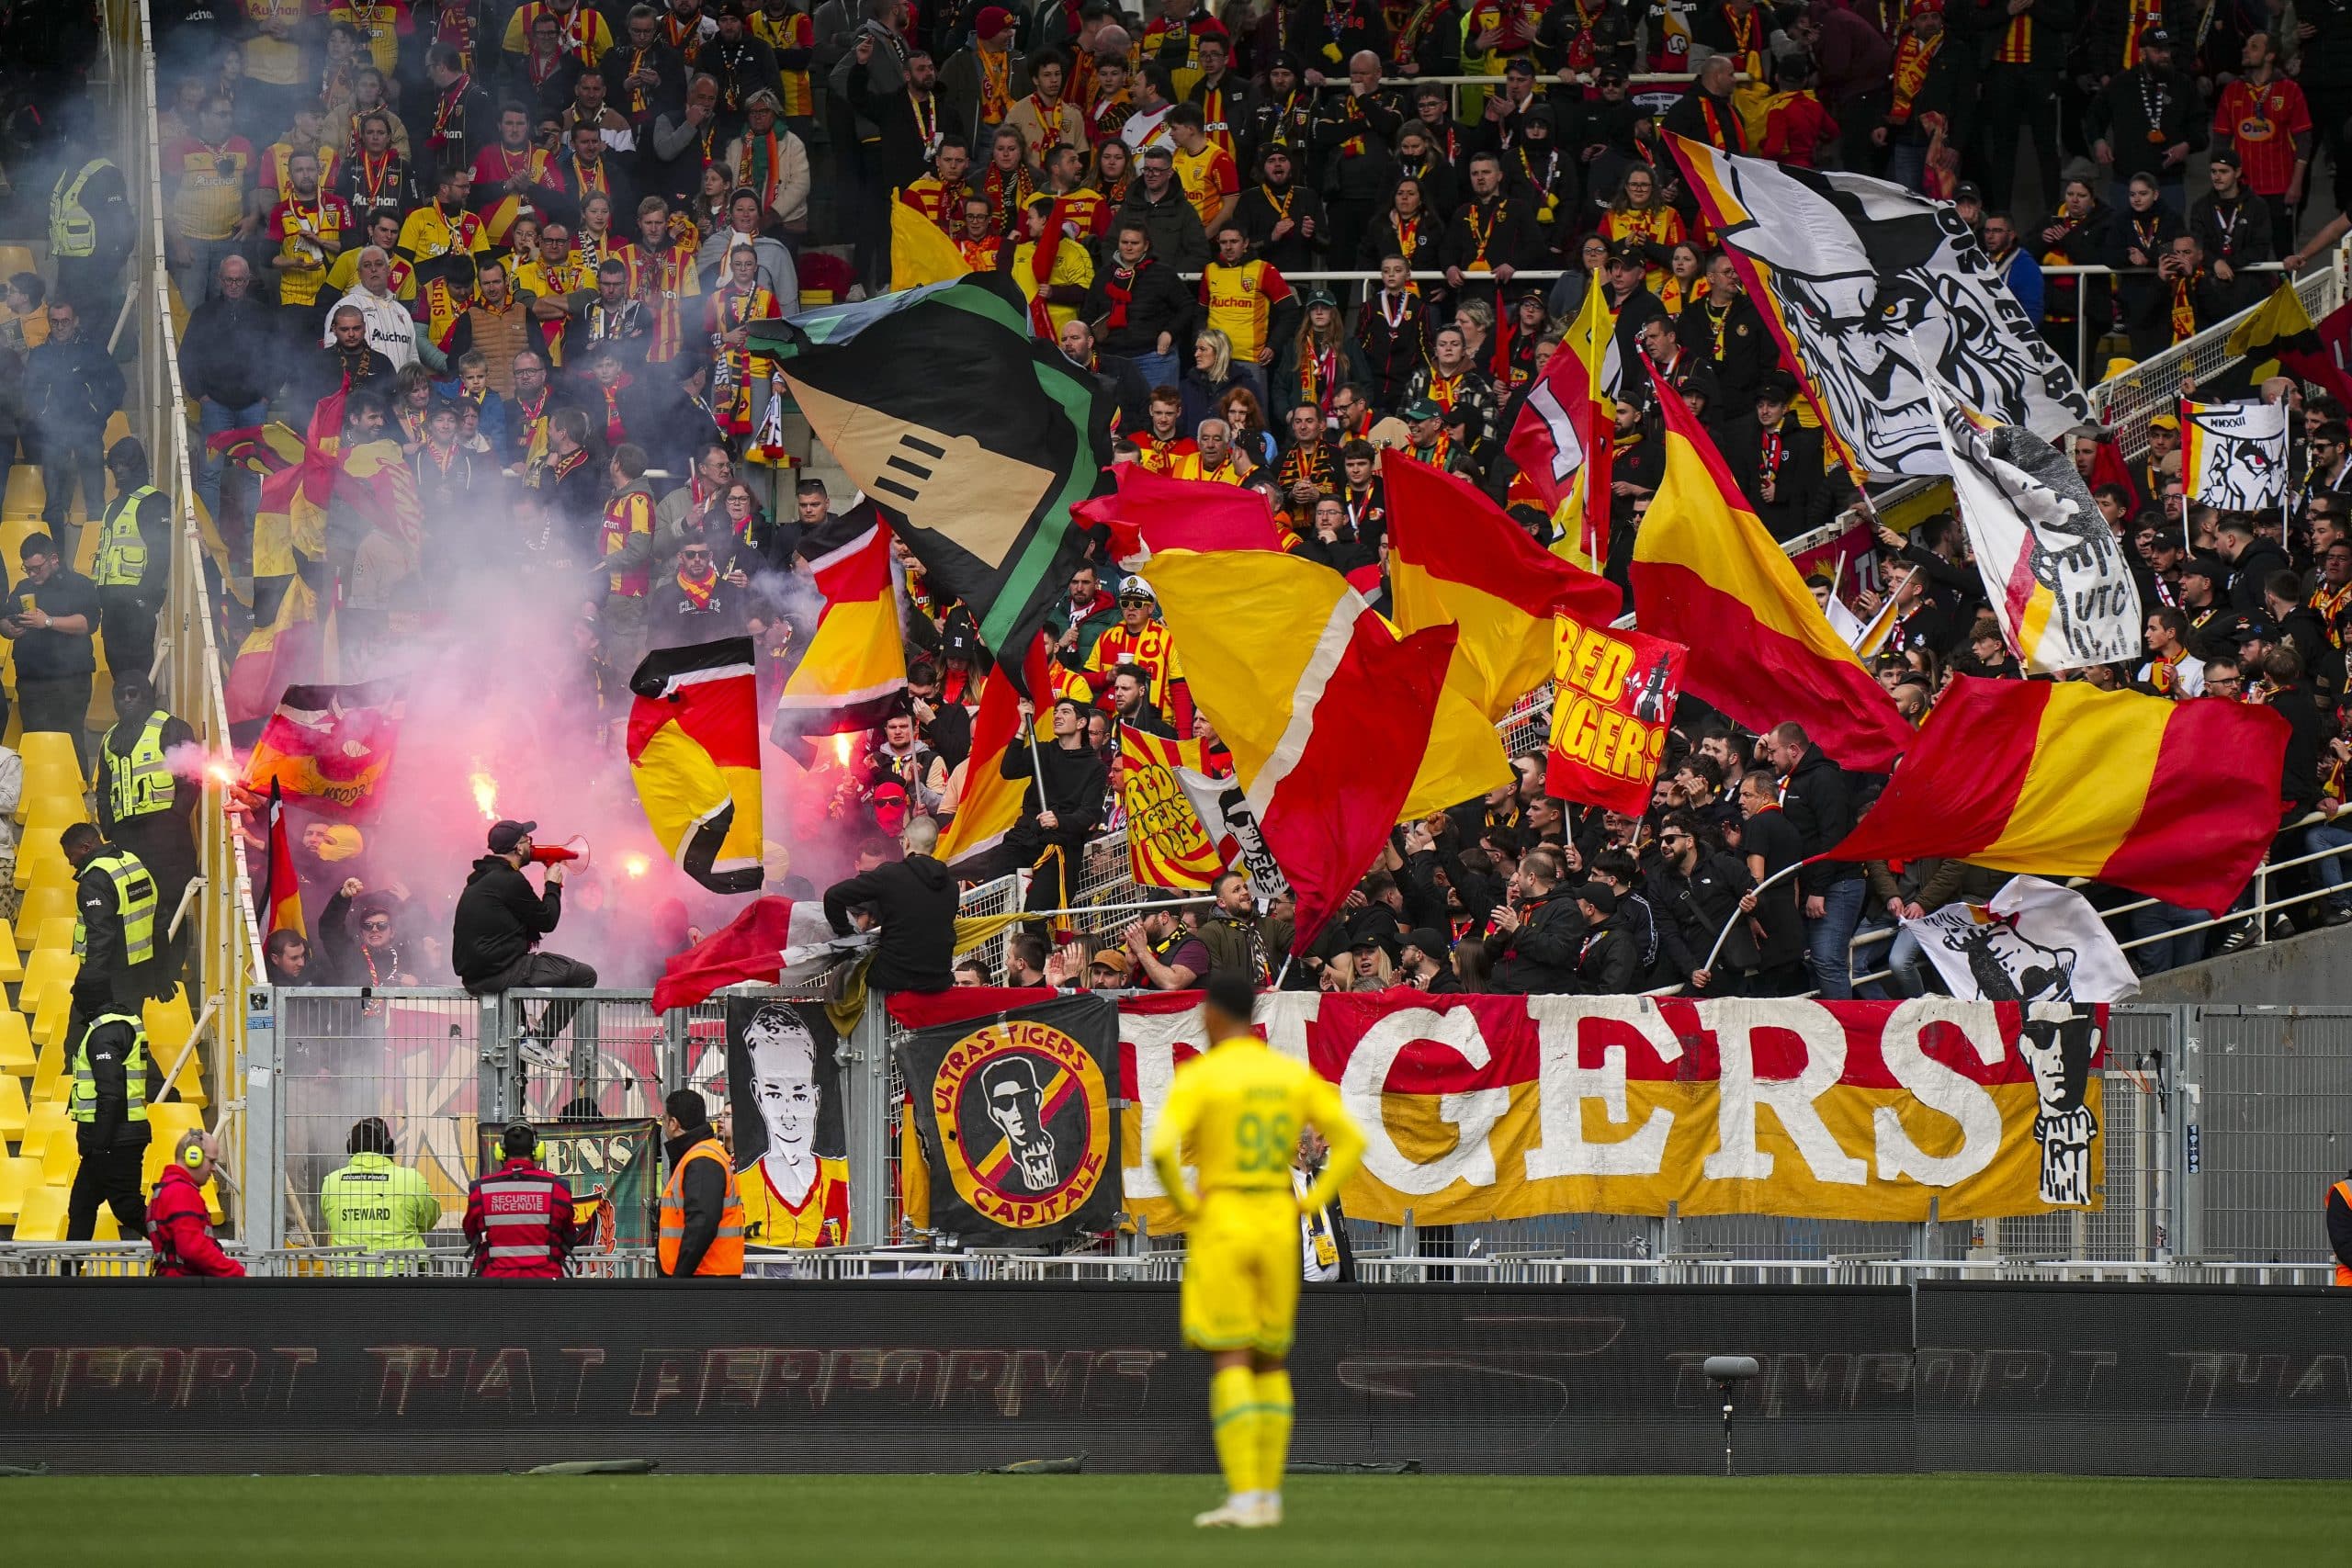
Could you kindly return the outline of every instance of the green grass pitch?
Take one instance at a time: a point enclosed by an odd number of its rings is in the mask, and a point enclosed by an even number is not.
[[[1188,1564],[1614,1563],[1723,1568],[1983,1565],[2311,1564],[2342,1561],[2352,1534],[2352,1486],[2333,1483],[1950,1476],[1710,1478],[1292,1477],[1284,1528],[1246,1534],[1194,1530],[1190,1515],[1216,1500],[1210,1476],[653,1476],[644,1477],[48,1477],[0,1481],[0,1537],[11,1560],[28,1564],[128,1563],[254,1568],[559,1562],[568,1565],[910,1563],[951,1568]]]

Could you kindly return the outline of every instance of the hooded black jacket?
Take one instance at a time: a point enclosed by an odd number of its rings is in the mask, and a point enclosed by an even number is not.
[[[1781,804],[1789,825],[1796,829],[1804,855],[1818,855],[1841,841],[1853,829],[1856,818],[1852,785],[1845,771],[1822,752],[1817,745],[1811,745],[1785,782]],[[1862,876],[1860,864],[1844,862],[1820,862],[1805,866],[1796,876],[1804,897],[1825,894],[1833,885]]]
[[[875,917],[880,936],[869,975],[870,985],[882,990],[934,992],[951,988],[954,926],[960,897],[956,881],[942,863],[928,854],[914,854],[832,886],[823,895],[824,912],[834,931],[846,936],[854,930],[848,913],[854,907],[867,907]]]
[[[537,893],[524,874],[501,856],[484,855],[476,861],[456,907],[452,940],[452,964],[461,982],[470,987],[499,976],[535,949],[540,936],[555,931],[560,916],[560,885],[551,881]]]

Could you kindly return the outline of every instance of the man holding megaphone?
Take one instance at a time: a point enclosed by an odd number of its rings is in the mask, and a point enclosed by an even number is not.
[[[478,996],[520,987],[587,988],[596,985],[596,973],[591,965],[560,954],[535,951],[541,937],[555,931],[561,914],[561,893],[568,863],[560,860],[543,866],[544,890],[535,889],[522,869],[537,858],[532,835],[537,824],[502,819],[489,829],[486,855],[476,860],[456,908],[451,949],[453,967],[468,991]],[[517,1045],[523,1059],[533,1066],[558,1071],[567,1065],[548,1043],[560,1034],[580,1008],[580,1002],[549,1002],[537,1025],[526,1025]]]

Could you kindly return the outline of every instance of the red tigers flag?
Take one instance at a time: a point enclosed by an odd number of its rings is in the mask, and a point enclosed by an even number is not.
[[[647,654],[630,679],[633,700],[627,735],[627,751],[639,796],[656,836],[676,863],[704,886],[719,893],[757,892],[763,881],[761,777],[756,687],[751,638],[737,637]]]
[[[1141,886],[1193,890],[1210,887],[1224,867],[1217,847],[1211,840],[1179,778],[1178,769],[1206,773],[1205,741],[1157,738],[1123,724],[1117,727],[1121,759],[1120,791],[1133,879]]]

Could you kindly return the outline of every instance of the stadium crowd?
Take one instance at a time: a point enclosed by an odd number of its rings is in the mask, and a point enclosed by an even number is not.
[[[1385,592],[1383,449],[1401,449],[1478,481],[1544,537],[1502,446],[1533,379],[1591,289],[1604,291],[1625,363],[1645,355],[1704,423],[1757,514],[1783,539],[1823,526],[1859,499],[1661,139],[1668,131],[1800,167],[1855,168],[1950,199],[2058,352],[2153,354],[2262,298],[2267,264],[2293,252],[2321,154],[2335,173],[2352,96],[2352,17],[2310,6],[2285,28],[2063,0],[1881,4],[1227,5],[911,6],[900,0],[647,4],[255,0],[158,7],[169,262],[188,318],[181,367],[208,437],[345,390],[345,434],[397,442],[425,507],[422,554],[387,562],[328,534],[349,606],[398,610],[442,571],[489,559],[582,570],[590,710],[610,718],[638,651],[750,629],[781,680],[808,624],[774,586],[832,516],[821,484],[786,485],[808,446],[746,323],[888,284],[894,214],[935,226],[971,268],[1004,268],[1042,294],[1061,344],[1117,401],[1123,461],[1264,490],[1298,550]],[[1747,737],[1687,697],[1649,815],[1624,819],[1546,797],[1540,758],[1521,758],[1517,785],[1400,831],[1348,922],[1283,983],[1610,990],[1670,985],[1844,994],[1849,936],[1985,887],[1967,866],[1817,867],[1766,891],[1711,974],[1703,957],[1749,884],[1838,839],[1874,792],[1799,737]],[[2271,703],[2291,718],[2285,819],[2341,800],[2343,640],[2352,604],[2343,410],[2283,386],[2301,408],[2290,514],[2238,519],[2183,506],[2174,429],[2136,466],[2076,440],[2150,609],[2151,659],[2090,679]],[[1025,818],[1014,841],[1073,852],[1117,821],[1115,718],[1149,733],[1204,732],[1146,581],[1082,572],[1051,629],[1074,696],[1049,792],[1101,807]],[[911,710],[872,738],[828,808],[886,844],[909,815],[952,818],[989,649],[907,558]],[[1891,532],[1841,584],[1879,583],[1898,601],[1879,674],[1915,722],[1953,672],[2016,675],[1952,518]],[[1027,953],[1016,972],[1155,983],[1207,969],[1170,956],[1224,920],[1253,930],[1206,950],[1270,981],[1281,965],[1280,910],[1259,931],[1245,894],[1107,934],[1098,953]],[[1663,426],[1639,387],[1620,402],[1609,576],[1619,582],[1663,466]],[[209,453],[198,490],[232,534],[251,491]],[[2138,951],[2149,969],[2202,953],[2202,931]],[[2189,918],[2160,907],[2129,916],[2134,934],[2163,935]],[[2332,822],[2282,838],[2282,849],[2352,843]],[[2043,265],[2127,268],[2115,279],[2041,276]],[[1897,942],[1895,987],[1930,980]],[[2352,888],[2314,918],[2352,919]]]

